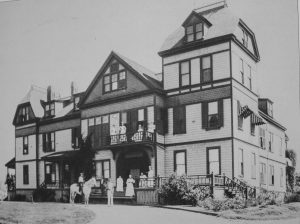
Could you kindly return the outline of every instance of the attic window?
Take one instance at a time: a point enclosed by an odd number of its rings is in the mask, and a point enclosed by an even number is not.
[[[54,102],[46,105],[45,106],[45,117],[50,117],[55,115],[55,106]]]
[[[198,40],[203,38],[203,23],[197,23],[186,27],[186,38],[187,42],[192,42],[190,41]]]
[[[125,89],[126,87],[126,72],[118,63],[114,63],[110,65],[110,73],[104,76],[103,81],[103,85],[104,93],[106,93],[119,90],[121,89]]]
[[[21,123],[25,122],[29,120],[29,107],[27,106],[25,106],[20,109],[19,118],[19,122]]]

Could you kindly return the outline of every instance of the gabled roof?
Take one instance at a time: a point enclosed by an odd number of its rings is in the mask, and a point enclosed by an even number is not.
[[[263,112],[264,111],[259,110],[259,114],[267,121],[270,123],[271,123],[277,127],[283,130],[284,131],[288,130],[287,129],[277,121],[275,119],[268,115]]]
[[[80,101],[79,105],[82,105],[85,101],[96,84],[105,71],[106,68],[110,62],[114,59],[115,59],[120,62],[124,66],[131,71],[133,75],[134,75],[139,79],[147,86],[152,89],[155,89],[162,90],[162,83],[155,78],[155,72],[152,71],[148,69],[134,61],[120,54],[113,51],[112,51],[96,75],[87,89],[84,95]]]
[[[17,112],[19,108],[20,105],[28,103],[31,105],[33,112],[35,117],[41,117],[44,115],[44,111],[42,106],[40,102],[42,101],[40,100],[46,100],[46,90],[42,88],[32,85],[30,89],[23,99],[20,102],[16,111]],[[16,118],[16,115],[15,116]]]
[[[193,10],[183,23],[182,26],[186,26],[190,21],[191,18],[194,17],[195,17],[209,25],[212,25],[206,18],[199,14],[194,11]]]
[[[238,36],[239,29],[238,28],[241,23],[244,24],[240,19],[232,13],[230,9],[224,5],[218,5],[209,9],[205,8],[201,8],[193,10],[191,14],[198,15],[210,22],[211,25],[207,31],[204,35],[201,42],[205,42],[206,40],[210,40],[218,38],[225,36],[233,35]],[[178,28],[171,34],[170,34],[164,42],[159,51],[160,55],[172,49],[183,47],[185,44],[184,40],[185,34],[185,28],[182,26]],[[251,31],[251,35],[253,34],[254,39],[253,43],[255,50],[257,53],[256,57],[259,59],[259,56],[256,44],[255,39],[254,33],[247,27]]]

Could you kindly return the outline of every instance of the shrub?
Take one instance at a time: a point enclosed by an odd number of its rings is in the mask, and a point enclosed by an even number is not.
[[[37,202],[54,202],[55,200],[55,191],[51,189],[38,188],[33,191],[33,200]]]
[[[18,194],[17,194],[13,196],[11,200],[12,201],[26,201],[26,195]]]
[[[287,203],[296,202],[300,202],[300,194],[295,193],[291,193],[293,194],[286,195],[284,199],[284,202]]]
[[[240,197],[230,198],[229,198],[222,200],[212,199],[214,198],[209,197],[202,201],[199,201],[198,205],[206,209],[216,211],[221,211],[231,209],[242,209],[246,207],[246,204],[244,199]]]

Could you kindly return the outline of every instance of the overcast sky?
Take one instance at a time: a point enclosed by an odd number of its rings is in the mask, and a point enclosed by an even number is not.
[[[17,105],[27,92],[32,84],[46,88],[50,84],[55,86],[64,96],[70,94],[70,82],[74,80],[81,91],[85,90],[111,51],[114,50],[134,60],[156,72],[161,72],[161,59],[157,54],[160,47],[166,37],[181,25],[192,9],[200,6],[206,2],[215,2],[215,0],[208,1],[196,0],[116,0],[112,1],[90,0],[21,0],[17,1],[5,1],[0,3],[0,100],[1,104],[0,129],[1,154],[0,159],[0,181],[5,175],[6,171],[4,164],[14,156],[14,128],[12,124],[14,114]],[[254,32],[256,36],[261,58],[259,65],[260,96],[269,98],[274,101],[274,116],[288,129],[287,133],[290,138],[289,147],[295,149],[300,156],[300,140],[299,80],[298,27],[297,0],[228,0],[228,5],[235,14],[241,17]]]

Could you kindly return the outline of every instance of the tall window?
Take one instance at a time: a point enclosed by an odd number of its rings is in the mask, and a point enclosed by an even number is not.
[[[21,108],[20,107],[19,113],[18,122],[21,123],[25,122],[29,120],[29,106],[25,106]]]
[[[139,109],[138,112],[138,124],[139,126],[140,124],[142,129],[146,129],[147,124],[145,116],[145,109]]]
[[[251,178],[254,179],[256,178],[256,157],[255,153],[252,153],[251,160]]]
[[[52,132],[48,133],[44,133],[43,136],[43,151],[46,152],[50,152],[55,151],[55,132]]]
[[[187,170],[186,172],[186,151],[174,151],[174,170],[178,176],[186,174]]]
[[[209,102],[208,105],[208,128],[214,128],[219,127],[219,121],[220,117],[219,119],[218,106],[218,102],[216,101],[214,102]]]
[[[186,62],[181,62],[180,65],[180,80],[181,86],[185,86],[190,85],[190,61],[184,61]]]
[[[265,163],[261,163],[260,166],[260,183],[262,184],[266,184],[266,164]]]
[[[239,175],[243,177],[244,175],[244,158],[243,149],[239,148],[238,153],[239,151],[238,158],[239,174]]]
[[[274,151],[273,147],[274,135],[272,132],[269,132],[269,151],[272,152]]]
[[[280,186],[283,187],[283,168],[280,168]]]
[[[213,172],[215,174],[221,174],[220,161],[220,148],[209,148],[207,149],[207,153],[208,159],[207,157],[208,165],[207,170],[208,174],[211,174]]]
[[[23,183],[24,185],[28,185],[29,183],[29,166],[27,165],[23,165]]]
[[[281,157],[283,154],[283,140],[280,136],[280,147],[279,145],[280,149],[279,147],[280,155]]]
[[[274,167],[275,166],[271,165],[269,167],[269,173],[270,177],[269,175],[270,180],[269,181],[269,185],[274,185]]]
[[[252,72],[251,67],[252,66],[248,65],[248,75],[249,89],[252,90]]]
[[[259,142],[260,146],[262,149],[266,149],[265,133],[265,130],[263,128],[259,128]]]
[[[186,27],[186,38],[187,42],[190,42],[196,40],[202,39],[203,35],[203,23],[199,23]]]
[[[174,107],[173,110],[173,134],[185,134],[186,132],[186,110],[185,106],[182,106],[178,107]]]
[[[240,115],[241,105],[239,101],[237,101],[237,107],[238,121],[238,128],[239,130],[243,130],[243,117]]]
[[[79,146],[81,136],[80,127],[74,127],[76,128],[72,128],[72,147],[74,148],[78,148]]]
[[[26,154],[28,154],[28,136],[24,136],[23,139],[23,152],[24,156]]]
[[[250,131],[251,135],[255,136],[255,125],[252,121],[252,119],[248,119],[250,120]]]
[[[248,34],[245,30],[242,30],[243,34],[242,38],[242,42],[245,47],[248,48],[249,35]]]
[[[45,167],[45,182],[50,184],[51,183],[55,183],[56,181],[56,164],[54,163],[50,163],[52,164],[46,164]]]
[[[55,104],[53,101],[52,103],[45,105],[45,117],[47,117],[54,116],[55,114]]]
[[[243,85],[244,83],[244,64],[243,59],[240,59],[240,71],[241,81]]]
[[[211,82],[212,80],[212,61],[211,56],[205,56],[207,57],[202,57],[201,60],[202,67],[201,68],[201,82],[204,83]]]
[[[109,178],[111,177],[110,164],[110,160],[104,160],[100,161],[96,161],[96,178],[98,179]]]
[[[269,116],[273,117],[273,106],[271,102],[268,102],[267,105],[267,112]]]
[[[104,76],[103,82],[104,88],[104,93],[115,91],[126,88],[126,71],[122,68],[121,70],[118,63],[113,63],[110,67],[110,74]]]

